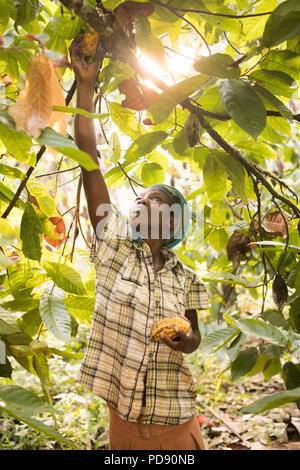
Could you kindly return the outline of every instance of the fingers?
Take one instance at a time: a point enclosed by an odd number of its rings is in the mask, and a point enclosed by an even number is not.
[[[181,330],[175,326],[174,330],[176,331],[177,335],[180,339],[179,341],[175,341],[173,340],[164,333],[161,333],[160,335],[164,342],[166,344],[172,349],[176,351],[177,349],[178,351],[183,350],[184,346],[189,342],[192,336],[192,328],[189,329],[187,333],[185,333]]]

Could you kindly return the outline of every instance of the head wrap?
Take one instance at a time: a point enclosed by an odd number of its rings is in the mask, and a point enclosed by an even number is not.
[[[155,184],[148,187],[151,188],[155,187],[165,193],[168,197],[170,201],[170,205],[177,204],[181,205],[181,217],[182,215],[181,224],[179,220],[176,226],[176,223],[172,232],[171,238],[165,241],[164,245],[172,248],[181,242],[184,238],[187,232],[189,226],[190,220],[190,213],[188,204],[185,198],[181,192],[177,189],[175,187],[164,184]]]

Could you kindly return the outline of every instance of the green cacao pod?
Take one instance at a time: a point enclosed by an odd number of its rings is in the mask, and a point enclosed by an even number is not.
[[[189,143],[189,147],[193,147],[199,142],[201,134],[201,126],[198,118],[196,114],[192,113],[187,117],[184,127],[185,134]]]

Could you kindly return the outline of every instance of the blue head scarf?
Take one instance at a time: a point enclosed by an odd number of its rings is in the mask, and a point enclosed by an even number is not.
[[[188,229],[190,221],[190,213],[188,204],[185,198],[179,190],[172,186],[165,184],[155,184],[148,187],[148,189],[156,187],[158,189],[164,192],[168,197],[170,201],[170,205],[179,204],[181,208],[181,213],[182,217],[181,224],[180,221],[174,226],[174,230],[172,230],[170,238],[164,242],[164,245],[170,248],[174,247],[178,244],[184,239]],[[133,231],[134,238],[141,239],[140,233],[137,237],[137,232]]]

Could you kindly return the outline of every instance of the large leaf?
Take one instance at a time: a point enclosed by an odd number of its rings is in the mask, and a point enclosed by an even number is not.
[[[60,297],[46,293],[44,293],[40,299],[40,313],[42,320],[45,325],[53,334],[57,338],[62,340],[66,342],[71,339],[71,319],[64,304],[62,299]]]
[[[245,350],[240,352],[236,358],[231,364],[231,377],[233,381],[234,381],[247,374],[254,367],[258,357],[258,352],[256,348],[250,347]]]
[[[264,69],[273,70],[279,70],[286,73],[292,77],[296,80],[300,78],[300,55],[294,51],[288,50],[273,50],[268,54],[267,54],[264,60],[261,65]]]
[[[266,112],[262,101],[253,89],[245,82],[233,79],[225,79],[220,83],[221,100],[227,112],[232,118],[241,128],[255,139],[257,138],[264,128],[266,124]]]
[[[117,164],[120,158],[121,154],[121,146],[118,134],[114,131],[111,135],[108,148],[108,153],[107,158],[115,164]]]
[[[239,332],[235,327],[227,326],[229,327],[219,329],[210,333],[204,337],[200,344],[199,351],[201,353],[212,353],[215,349],[220,347],[220,346],[225,344],[233,338]]]
[[[53,407],[48,405],[45,401],[38,397],[33,391],[27,390],[23,388],[16,385],[0,385],[0,400],[2,400],[18,409],[20,409],[25,412],[31,415],[34,415],[45,412],[54,412],[56,411]]]
[[[64,297],[63,301],[66,306],[69,313],[71,315],[81,324],[85,324],[89,326],[91,325],[92,316],[94,311],[95,303],[95,298],[86,296],[69,296],[65,298]]]
[[[35,196],[38,203],[39,208],[43,214],[47,217],[59,217],[59,213],[57,211],[54,199],[46,189],[44,185],[38,180],[32,177],[27,183],[27,187],[31,195]]]
[[[245,193],[245,179],[246,173],[244,168],[238,161],[234,159],[229,155],[224,152],[216,151],[214,153],[215,158],[220,162],[225,169],[232,182],[233,187],[244,202],[247,202],[247,197]]]
[[[270,93],[288,98],[291,98],[295,90],[295,86],[296,84],[291,76],[284,72],[277,70],[270,70],[262,68],[251,73],[249,76],[250,79],[255,81],[263,86],[268,89]]]
[[[151,105],[148,110],[153,117],[155,123],[160,123],[166,120],[174,107],[185,99],[190,95],[199,89],[208,82],[209,79],[210,78],[202,74],[200,74],[182,81],[175,85],[170,87],[159,96]]]
[[[111,114],[111,120],[115,123],[122,133],[126,134],[134,140],[141,134],[140,126],[136,118],[135,112],[123,107],[119,104],[112,101],[109,105]]]
[[[280,112],[280,114],[284,117],[289,121],[292,121],[293,117],[293,114],[291,110],[281,101],[268,90],[265,88],[261,86],[256,84],[253,89],[264,99]]]
[[[243,408],[242,408],[241,412],[244,414],[258,414],[263,412],[295,401],[300,399],[300,386],[291,390],[283,391],[272,394],[262,398]]]
[[[249,318],[251,319],[234,319],[233,324],[238,328],[245,334],[249,336],[255,336],[263,339],[269,342],[278,346],[286,346],[288,340],[287,336],[284,331],[279,330],[278,328],[272,325],[261,320],[255,319]]]
[[[37,140],[41,145],[45,145],[51,147],[57,151],[69,157],[77,162],[88,171],[94,170],[99,168],[90,155],[78,149],[78,147],[69,139],[63,136],[47,126],[41,133]]]
[[[0,139],[3,144],[9,153],[17,160],[28,165],[35,166],[36,158],[34,154],[29,154],[29,151],[32,144],[31,138],[23,133],[24,132],[19,132],[14,129],[7,126],[0,120]]]
[[[40,6],[39,0],[12,0],[16,10],[15,25],[15,26],[22,25],[26,24],[34,20],[38,15],[39,10]]]
[[[9,404],[4,402],[5,401],[0,401],[0,409],[4,410],[7,413],[15,419],[22,422],[26,423],[26,424],[39,432],[41,432],[46,435],[57,441],[61,442],[68,447],[78,449],[78,447],[72,441],[68,439],[63,437],[53,426],[49,426],[45,424],[41,421],[31,417],[26,413]]]
[[[25,256],[33,260],[40,261],[42,252],[41,243],[41,235],[43,231],[42,225],[32,205],[27,201],[21,222],[20,236],[23,243],[22,250]]]
[[[212,75],[221,78],[238,78],[240,75],[240,70],[238,66],[233,67],[230,65],[234,62],[232,57],[226,54],[217,53],[206,57],[202,57],[194,63],[194,68],[199,72],[208,75]]]
[[[74,267],[65,264],[43,260],[42,263],[43,268],[45,269],[49,277],[54,281],[56,285],[64,291],[74,294],[78,295],[82,295],[86,294],[86,291],[83,282],[79,273]]]
[[[141,136],[130,145],[124,156],[125,160],[128,161],[136,160],[142,156],[149,154],[153,150],[164,140],[167,138],[168,134],[162,131],[155,131],[157,132],[152,132],[145,134]]]
[[[207,157],[206,162],[203,169],[203,177],[204,183],[209,199],[213,201],[219,201],[224,195],[227,191],[227,176],[223,166],[218,161],[213,154],[212,154]]]
[[[143,182],[146,186],[150,186],[154,184],[163,183],[164,183],[165,179],[165,173],[161,166],[159,164],[155,163],[144,163],[142,167],[142,171],[141,176]]]
[[[300,33],[300,4],[298,0],[289,0],[280,4],[272,13],[268,19],[267,23],[266,23],[262,39],[262,45],[265,47],[269,47],[277,45],[288,39],[293,37]]]

